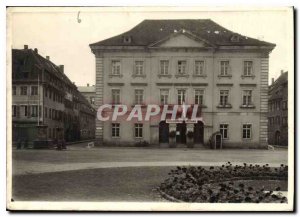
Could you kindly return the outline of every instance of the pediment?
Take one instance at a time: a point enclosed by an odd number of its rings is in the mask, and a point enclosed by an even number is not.
[[[151,47],[168,48],[192,48],[190,47],[197,48],[205,48],[212,47],[212,45],[208,44],[206,41],[192,35],[188,33],[184,32],[178,32],[180,33],[175,33],[157,42],[156,42],[149,46]]]

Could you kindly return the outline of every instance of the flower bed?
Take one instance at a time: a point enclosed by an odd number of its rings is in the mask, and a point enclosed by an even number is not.
[[[169,177],[160,185],[158,189],[162,196],[167,199],[175,202],[193,202],[212,203],[216,202],[221,203],[265,203],[272,202],[282,203],[287,202],[287,198],[280,193],[275,193],[272,191],[278,191],[282,190],[282,186],[286,186],[288,175],[288,166],[282,165],[277,168],[272,168],[267,164],[262,166],[249,164],[237,165],[234,166],[229,162],[219,167],[211,167],[207,169],[202,167],[178,167],[170,172]],[[269,186],[264,187],[258,180],[262,180],[262,183],[273,183]],[[274,183],[279,186],[274,187]]]

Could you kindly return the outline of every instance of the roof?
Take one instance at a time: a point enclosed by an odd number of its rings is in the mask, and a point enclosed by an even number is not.
[[[43,68],[47,70],[49,72],[53,74],[57,77],[61,79],[74,88],[76,88],[76,84],[75,86],[72,81],[63,73],[60,70],[60,68],[49,60],[45,58],[33,50],[31,49],[13,49],[12,51],[12,55],[14,60],[31,58],[34,64],[41,68]]]
[[[269,100],[278,99],[278,98],[282,98],[282,95],[280,94],[276,94],[277,90],[278,90],[284,85],[288,83],[288,72],[285,72],[281,74],[274,83],[269,86],[269,96],[270,94]]]
[[[84,104],[89,106],[93,111],[93,109],[90,104],[81,93],[77,90],[77,86],[62,72],[61,72],[60,68],[49,60],[43,57],[32,49],[12,49],[13,65],[13,71],[18,71],[19,63],[18,61],[23,60],[25,60],[30,64],[26,64],[26,70],[33,70],[33,68],[29,68],[36,66],[40,68],[40,69],[44,69],[56,76],[58,78],[62,80],[67,84],[73,88],[76,93],[77,94],[73,97],[76,97],[78,101]]]
[[[95,86],[78,86],[78,91],[83,93],[90,92],[91,93],[96,92]]]
[[[269,86],[270,90],[275,89],[276,89],[280,86],[288,82],[288,71],[287,71],[283,73],[273,82],[275,83],[273,83]]]
[[[273,48],[275,44],[255,39],[245,36],[239,34],[231,31],[221,26],[213,21],[209,19],[179,19],[175,20],[145,20],[140,23],[130,30],[126,32],[116,36],[91,44],[89,46],[148,46],[165,38],[177,31],[185,30],[198,37],[208,42],[217,46],[228,46],[232,45],[251,46],[269,46]],[[126,44],[123,39],[124,36],[131,36],[131,42]],[[237,36],[240,40],[232,40],[232,36]]]

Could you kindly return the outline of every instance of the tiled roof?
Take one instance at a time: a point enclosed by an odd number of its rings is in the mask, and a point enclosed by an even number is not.
[[[242,46],[268,46],[273,47],[276,45],[274,44],[247,37],[231,31],[221,26],[213,21],[209,19],[194,19],[188,20],[185,19],[181,20],[145,20],[130,30],[122,34],[92,44],[89,46],[148,46],[169,36],[175,32],[185,30],[198,37],[208,42],[217,46],[241,45]],[[129,43],[124,42],[123,36],[131,36],[131,42]],[[239,40],[232,40],[232,36],[237,36]]]
[[[274,83],[269,86],[269,91],[273,91],[271,90],[276,89],[280,86],[288,82],[288,72],[285,72],[281,74]]]
[[[92,93],[96,91],[95,86],[78,86],[78,91],[85,93],[88,92]]]
[[[13,49],[12,51],[13,61],[17,61],[26,59],[26,60],[31,62],[31,64],[27,64],[27,67],[32,67],[36,65],[41,68],[43,68],[65,82],[65,83],[69,85],[75,90],[76,94],[76,99],[78,96],[78,101],[84,104],[89,106],[92,110],[94,110],[90,105],[90,104],[81,93],[77,90],[77,86],[63,73],[60,70],[58,66],[53,63],[49,60],[43,57],[42,56],[31,49]],[[13,68],[14,67],[19,64],[13,64]],[[28,70],[33,70],[33,68],[28,68]]]

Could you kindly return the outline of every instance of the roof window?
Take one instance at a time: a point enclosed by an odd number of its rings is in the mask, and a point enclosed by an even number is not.
[[[240,40],[240,36],[236,34],[234,36],[233,34],[230,40],[233,42],[239,42]]]
[[[132,40],[131,36],[123,36],[123,42],[127,44],[130,44]]]

